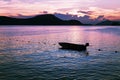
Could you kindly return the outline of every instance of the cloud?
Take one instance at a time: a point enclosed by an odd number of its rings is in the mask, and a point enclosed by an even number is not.
[[[68,12],[71,10],[75,9],[73,8],[60,8],[58,9],[57,10],[57,11]]]
[[[90,19],[95,19],[99,16],[104,15],[105,18],[112,19],[120,19],[120,9],[119,7],[120,3],[119,3],[120,1],[116,0],[110,0],[112,1],[107,0],[101,1],[103,0],[0,0],[0,15],[7,15],[7,16],[11,15],[15,16],[19,14],[25,15],[27,16],[32,15],[36,15],[46,13],[52,13],[52,14],[56,12],[59,13],[65,14],[68,13],[74,15],[82,16],[82,17],[84,16],[86,18],[88,15]],[[87,16],[85,16],[86,14]],[[108,3],[109,2],[111,3]]]
[[[92,11],[76,11],[79,13],[88,14],[86,15],[90,15],[94,12]]]
[[[6,1],[10,2],[12,0],[4,0],[2,1]]]
[[[43,11],[43,14],[47,14],[49,12],[47,11]]]
[[[26,3],[22,1],[18,0],[12,0],[12,1],[8,3],[7,1],[0,1],[0,15],[3,15],[3,13],[6,15],[5,13],[8,13],[8,15],[14,15],[14,16],[18,14],[27,15],[34,15],[41,14],[39,13],[45,10],[47,10],[47,11],[52,13],[53,10],[54,12],[54,7],[48,4],[43,4],[39,2],[40,3],[34,2],[33,4],[29,3]]]
[[[112,20],[115,19],[113,20],[117,19],[120,19],[120,14],[119,16],[120,12],[120,9],[119,8],[117,9],[112,10],[114,9],[106,9],[95,7],[90,7],[89,10],[90,11],[94,12],[90,15],[92,17],[90,18],[95,18],[101,15],[104,15],[105,18]],[[111,17],[108,16],[113,16]]]
[[[77,4],[79,3],[80,4],[86,2],[90,2],[94,0],[89,1],[89,0],[80,1],[82,0],[70,0],[72,1],[68,0],[0,0],[0,7],[5,7],[4,10],[6,9],[7,13],[6,11],[7,14],[8,11],[7,10],[11,10],[12,11],[8,13],[13,14],[19,13],[18,14],[20,13],[23,14],[27,14],[29,15],[31,11],[32,15],[34,12],[35,14],[40,12],[44,10],[50,12],[50,13],[59,12],[65,13],[67,12],[74,13],[76,14],[74,9],[77,9],[78,8]],[[2,8],[1,10],[0,8],[0,13],[1,11],[2,10],[3,10]],[[14,6],[14,10],[13,8]],[[21,9],[21,12],[20,11]],[[6,12],[3,12],[4,13]]]
[[[76,19],[78,20],[85,24],[96,24],[102,21],[106,20],[103,15],[98,16],[97,18],[91,19],[92,18],[88,15],[83,15],[85,16],[81,16]]]
[[[105,1],[101,0],[97,0],[94,2],[94,6],[92,7],[97,7],[107,9],[113,9],[113,10],[120,7],[120,0],[103,0]]]
[[[104,18],[105,20],[104,15],[101,15],[97,17],[96,20],[104,20]]]
[[[106,20],[104,16],[105,15],[101,15],[96,18],[92,19],[91,18],[89,15],[79,16],[79,17],[76,15],[69,14],[65,14],[55,13],[54,15],[58,17],[59,18],[60,18],[64,20],[68,20],[73,19],[78,20],[85,24],[96,24],[104,20]]]

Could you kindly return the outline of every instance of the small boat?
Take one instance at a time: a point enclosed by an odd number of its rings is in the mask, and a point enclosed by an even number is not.
[[[61,49],[74,50],[81,51],[85,51],[87,46],[89,46],[89,43],[87,43],[84,45],[80,44],[76,44],[63,42],[59,42],[59,44],[61,47]]]

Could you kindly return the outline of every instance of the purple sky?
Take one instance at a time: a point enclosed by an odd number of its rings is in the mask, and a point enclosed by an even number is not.
[[[86,17],[86,19],[88,15],[89,19],[96,19],[100,17],[101,16],[107,19],[114,20],[120,20],[120,0],[0,0],[0,16],[17,16],[21,15],[26,16],[31,16],[41,14],[45,14],[50,13],[52,14],[57,13],[64,14],[77,15],[78,19],[82,17]]]

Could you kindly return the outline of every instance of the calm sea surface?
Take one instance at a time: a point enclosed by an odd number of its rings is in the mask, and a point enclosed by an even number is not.
[[[120,80],[120,26],[0,26],[0,80]],[[63,50],[59,49],[61,47],[57,44],[60,42],[69,42],[79,44],[84,44],[88,42],[90,43],[90,46],[88,47],[86,52],[80,52],[67,50]]]

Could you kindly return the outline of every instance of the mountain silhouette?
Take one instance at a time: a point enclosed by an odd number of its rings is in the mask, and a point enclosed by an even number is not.
[[[0,25],[81,25],[83,24],[79,21],[75,20],[64,20],[60,19],[55,16],[51,14],[47,14],[43,15],[38,15],[34,17],[30,18],[22,19],[24,18],[15,18],[3,16],[0,16]]]
[[[107,20],[103,21],[95,25],[114,25],[112,26],[117,25],[119,26],[120,25],[120,21],[114,21]]]

